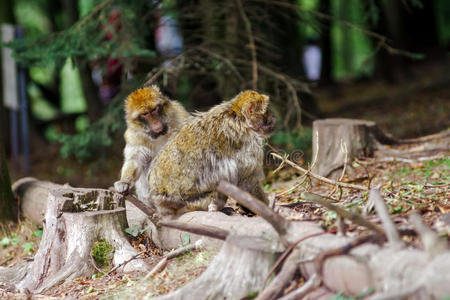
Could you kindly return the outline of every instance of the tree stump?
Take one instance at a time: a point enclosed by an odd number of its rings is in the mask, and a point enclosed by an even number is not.
[[[446,130],[439,133],[414,139],[398,140],[385,133],[377,126],[375,122],[365,120],[334,118],[329,119],[317,120],[313,122],[313,158],[317,158],[313,169],[313,173],[323,176],[328,176],[331,172],[344,166],[347,158],[347,164],[351,164],[354,158],[367,157],[386,157],[402,159],[427,156],[435,154],[439,152],[448,152],[450,143],[450,130]]]
[[[313,157],[317,157],[316,163],[313,169],[314,173],[325,176],[334,170],[343,166],[347,158],[347,163],[351,162],[352,158],[364,156],[373,156],[377,141],[374,133],[380,132],[375,122],[363,120],[343,119],[325,119],[323,120],[317,120],[313,122]]]
[[[97,240],[104,239],[113,246],[114,252],[112,260],[112,266],[121,266],[119,269],[126,272],[135,271],[147,271],[148,267],[142,259],[135,259],[122,266],[124,262],[134,257],[137,253],[127,240],[124,231],[127,226],[124,204],[124,198],[118,194],[107,190],[97,189],[65,188],[49,190],[44,226],[44,233],[38,250],[32,262],[26,262],[12,269],[0,268],[0,279],[3,286],[13,290],[23,291],[27,289],[34,292],[41,292],[53,286],[81,276],[91,276],[95,271],[91,256],[91,248]]]
[[[210,299],[242,299],[251,294],[257,292],[261,289],[265,279],[275,259],[273,250],[259,246],[260,238],[251,236],[245,236],[229,235],[226,240],[220,251],[209,266],[205,272],[200,275],[197,279],[187,284],[181,288],[171,293],[154,298],[160,300],[182,299],[187,300]]]

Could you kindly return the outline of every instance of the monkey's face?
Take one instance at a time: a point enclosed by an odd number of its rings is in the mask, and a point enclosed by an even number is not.
[[[137,117],[137,121],[140,122],[143,129],[148,134],[154,139],[158,138],[158,137],[166,134],[168,130],[168,126],[165,120],[165,103],[158,103],[156,106],[150,107],[146,110],[142,111]]]
[[[276,120],[274,115],[268,108],[269,101],[269,97],[258,93],[253,91],[245,91],[238,96],[235,106],[241,105],[241,111],[246,120],[247,125],[254,131],[260,135],[266,137],[270,135],[273,131],[276,124]]]
[[[269,136],[274,130],[276,123],[276,119],[274,115],[271,111],[267,109],[266,112],[259,115],[254,116],[251,121],[251,128],[256,132],[261,135],[265,137]]]
[[[127,97],[125,110],[126,112],[127,124],[135,128],[144,132],[154,139],[166,134],[168,130],[168,125],[166,119],[166,111],[169,104],[169,100],[162,96],[159,90],[156,86],[152,86],[136,90]]]

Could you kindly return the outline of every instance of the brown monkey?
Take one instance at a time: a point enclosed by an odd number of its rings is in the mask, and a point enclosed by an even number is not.
[[[119,181],[115,182],[114,186],[117,192],[128,193],[135,184],[137,197],[148,205],[149,182],[145,179],[152,160],[166,143],[170,137],[180,129],[183,123],[190,115],[179,102],[170,100],[162,94],[156,85],[139,89],[131,93],[125,100],[125,115],[127,127],[124,136],[126,143],[124,150],[124,161],[121,172],[121,177]]]
[[[260,181],[263,179],[263,141],[273,131],[275,124],[275,119],[273,115],[268,109],[269,97],[253,91],[244,91],[231,100],[216,106],[204,113],[199,113],[182,127],[178,133],[172,138],[154,160],[147,179],[150,184],[150,196],[160,215],[177,215],[190,210],[215,210],[220,209],[224,206],[226,198],[215,191],[220,180],[226,180],[239,186],[265,202],[268,202]]]

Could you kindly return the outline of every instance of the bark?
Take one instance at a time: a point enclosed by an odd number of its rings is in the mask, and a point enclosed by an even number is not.
[[[351,163],[354,157],[368,156],[372,156],[376,145],[376,141],[372,133],[377,130],[375,122],[361,120],[345,119],[326,119],[313,121],[313,157],[317,157],[316,163],[314,167],[313,172],[320,175],[327,176],[332,171],[343,166],[345,162]]]
[[[4,108],[3,103],[3,89],[2,85],[3,83],[2,60],[0,57],[0,93],[1,97],[0,106],[0,147],[4,147],[2,151],[9,152],[6,145],[10,145],[9,132],[9,120],[8,111]],[[0,23],[15,23],[13,11],[13,2],[10,0],[4,0],[0,2]]]
[[[11,188],[10,178],[3,147],[3,144],[0,144],[0,161],[0,223],[5,223],[10,220],[17,221],[17,204],[13,195]]]
[[[41,292],[53,286],[81,276],[90,276],[96,271],[91,261],[91,249],[95,242],[103,238],[115,248],[111,264],[115,267],[120,266],[119,270],[127,272],[132,271],[148,271],[147,265],[139,258],[135,259],[124,265],[121,264],[138,254],[126,239],[124,232],[127,225],[123,198],[107,190],[95,189],[56,188],[49,191],[44,226],[44,233],[38,250],[32,262],[25,262],[11,269],[5,268],[0,268],[0,277],[3,287],[13,291],[24,291]]]

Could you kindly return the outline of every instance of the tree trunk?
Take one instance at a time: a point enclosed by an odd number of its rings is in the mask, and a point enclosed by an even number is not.
[[[79,71],[83,90],[83,94],[87,103],[87,114],[91,123],[97,120],[101,116],[102,110],[102,104],[100,101],[98,94],[98,89],[92,79],[92,71],[87,62],[80,62],[76,59],[76,65]],[[69,0],[63,0],[63,5],[68,17],[67,22],[68,28],[77,22],[79,17],[78,6],[78,2]]]
[[[354,57],[353,48],[354,45],[353,40],[353,29],[347,26],[340,26],[339,30],[341,31],[342,35],[342,40],[340,44],[341,52],[342,53],[343,69],[344,76],[347,77],[352,74],[353,64],[353,55]],[[355,5],[354,1],[350,0],[341,0],[337,3],[338,7],[338,18],[348,22],[353,23],[352,14],[353,6]]]
[[[9,132],[9,119],[8,112],[3,105],[3,81],[2,60],[0,56],[0,96],[2,100],[0,102],[0,147],[0,151],[4,151],[8,154],[8,150],[6,145],[10,145]],[[0,3],[0,23],[10,23],[14,24],[15,23],[13,11],[13,2],[10,0],[2,0]]]
[[[8,168],[6,161],[5,154],[3,148],[3,144],[0,139],[0,199],[0,223],[4,224],[8,221],[17,221],[17,204],[11,190],[11,186]]]
[[[332,82],[332,60],[331,37],[331,22],[327,22],[323,28],[321,36],[322,63],[322,66],[320,80],[321,84],[327,84]],[[324,14],[331,15],[330,0],[321,0],[320,2],[319,11]]]

